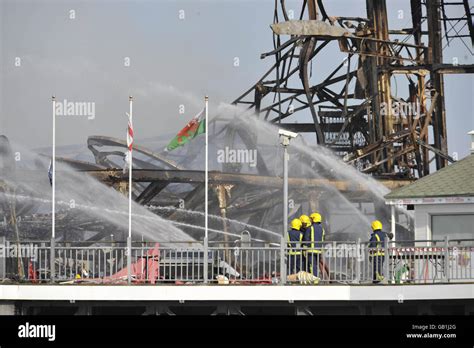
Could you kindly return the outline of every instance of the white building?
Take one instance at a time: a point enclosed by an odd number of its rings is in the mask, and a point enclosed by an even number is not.
[[[461,160],[442,169],[431,175],[422,178],[412,184],[395,190],[385,196],[387,204],[413,206],[415,214],[415,240],[444,239],[447,235],[448,239],[474,239],[474,131],[471,131],[471,154]]]

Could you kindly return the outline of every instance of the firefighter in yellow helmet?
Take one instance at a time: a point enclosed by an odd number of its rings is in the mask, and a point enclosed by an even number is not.
[[[303,243],[305,247],[306,261],[309,267],[309,271],[315,276],[319,276],[318,275],[320,256],[322,252],[322,243],[325,237],[325,233],[324,229],[322,225],[322,218],[319,213],[315,212],[310,215],[311,227],[306,229],[303,238]]]
[[[322,217],[319,213],[315,212],[310,215],[311,222],[312,221],[314,223],[321,223],[322,221]]]
[[[307,229],[311,227],[312,223],[310,217],[306,215],[301,215],[299,218],[299,219],[302,223],[303,232]]]
[[[383,266],[385,257],[384,248],[385,241],[386,235],[382,230],[383,227],[381,222],[378,220],[376,220],[371,223],[372,232],[370,236],[369,245],[369,251],[371,260],[373,264],[373,282],[378,283],[384,279],[383,272]]]
[[[302,262],[302,254],[301,245],[303,234],[301,230],[303,225],[300,219],[293,219],[291,222],[291,228],[289,232],[287,237],[288,241],[287,246],[288,244],[288,274],[293,274],[297,273],[301,270]]]

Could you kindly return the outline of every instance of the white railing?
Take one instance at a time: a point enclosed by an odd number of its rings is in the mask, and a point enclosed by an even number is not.
[[[80,242],[65,243],[33,242],[3,242],[0,246],[0,277],[3,281],[40,283],[45,282],[65,283],[118,284],[140,284],[146,283],[197,284],[203,283],[238,284],[371,284],[375,283],[404,284],[421,284],[467,282],[474,282],[474,268],[472,260],[474,253],[474,240],[447,240],[440,241],[389,241],[373,249],[368,242],[323,242],[312,250],[303,245],[296,245],[292,248],[273,245],[254,246],[249,243],[245,245],[216,242],[208,246],[206,254],[201,243],[195,241],[187,243],[132,243],[130,250],[125,242],[97,243],[91,246]],[[127,267],[129,256],[131,267]],[[209,279],[205,279],[205,269]],[[281,272],[282,264],[286,268]]]

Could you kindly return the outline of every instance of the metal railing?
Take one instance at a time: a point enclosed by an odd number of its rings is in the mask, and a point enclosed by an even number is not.
[[[470,282],[474,281],[474,265],[472,261],[474,254],[474,240],[469,239],[457,240],[446,240],[406,241],[389,242],[387,248],[390,261],[388,268],[389,279],[395,283],[436,283],[459,282]]]
[[[49,242],[3,242],[0,246],[0,280],[14,282],[29,282],[33,283],[50,282],[60,283],[127,284],[129,277],[132,284],[201,284],[205,283],[234,284],[371,284],[375,283],[392,284],[418,284],[474,282],[474,266],[472,260],[474,253],[474,240],[388,241],[374,249],[368,242],[322,242],[313,250],[300,245],[290,248],[277,245],[233,244],[220,242],[209,244],[206,254],[204,246],[196,241],[185,243],[156,243],[134,242],[130,248],[124,242],[97,243],[92,246],[81,243],[54,243],[54,249]],[[131,266],[129,271],[127,265],[130,257]],[[286,274],[283,280],[281,274]]]

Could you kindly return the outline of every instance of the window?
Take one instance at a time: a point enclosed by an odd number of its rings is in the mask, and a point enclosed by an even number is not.
[[[431,218],[431,223],[432,239],[444,239],[446,235],[451,239],[474,239],[474,214],[460,214],[456,215],[453,214],[449,215],[433,215]]]

